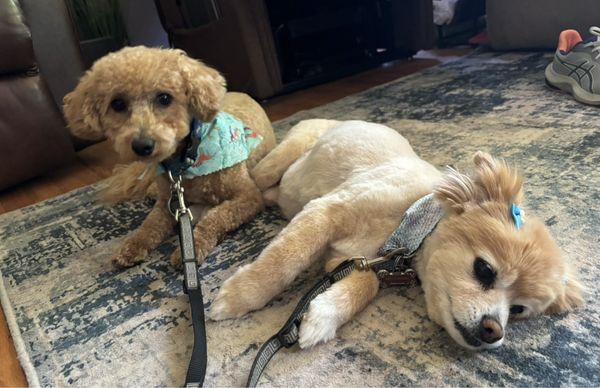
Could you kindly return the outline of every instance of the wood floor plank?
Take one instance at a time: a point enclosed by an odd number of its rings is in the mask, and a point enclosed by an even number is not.
[[[0,308],[0,387],[23,387],[27,386],[27,381],[20,365],[18,361],[16,352],[14,346],[6,321],[2,308]]]
[[[108,141],[104,141],[91,146],[77,153],[77,157],[79,161],[90,168],[99,176],[106,178],[111,175],[113,169],[119,159],[118,155],[111,146]]]
[[[8,190],[3,194],[2,203],[2,207],[8,212],[24,207],[37,202],[36,197],[30,189],[30,185],[31,184],[27,183],[12,189]]]

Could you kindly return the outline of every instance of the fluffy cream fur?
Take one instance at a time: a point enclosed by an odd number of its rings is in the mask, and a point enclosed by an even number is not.
[[[474,156],[475,172],[470,176],[451,169],[445,175],[416,155],[407,141],[394,130],[381,125],[358,121],[306,120],[295,126],[281,144],[262,160],[251,173],[270,201],[276,202],[291,221],[254,262],[241,268],[223,284],[210,313],[213,319],[238,317],[263,306],[288,286],[298,274],[320,257],[324,257],[328,271],[345,258],[356,255],[375,257],[378,249],[396,228],[404,212],[414,201],[433,191],[445,207],[446,215],[415,257],[415,266],[423,285],[429,316],[448,331],[452,338],[465,347],[481,349],[499,346],[505,338],[490,344],[483,342],[475,344],[466,337],[479,337],[484,324],[489,327],[489,317],[493,318],[492,327],[501,333],[508,322],[510,305],[523,305],[525,309],[520,318],[541,313],[568,311],[582,304],[579,284],[563,259],[559,249],[542,223],[528,216],[522,229],[517,231],[509,214],[510,205],[522,201],[522,180],[513,168],[480,151]],[[369,303],[377,294],[378,282],[374,272],[355,272],[312,301],[300,329],[300,345],[306,347],[331,339],[338,328]],[[477,258],[485,259],[497,273],[493,286],[487,290],[475,276],[474,263]]]

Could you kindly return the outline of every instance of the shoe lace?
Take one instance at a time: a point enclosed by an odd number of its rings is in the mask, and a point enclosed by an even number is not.
[[[591,52],[596,52],[597,54],[595,58],[596,59],[600,59],[600,27],[599,27],[594,26],[590,27],[589,32],[594,35],[598,38],[594,41],[584,44],[584,47],[593,47]]]

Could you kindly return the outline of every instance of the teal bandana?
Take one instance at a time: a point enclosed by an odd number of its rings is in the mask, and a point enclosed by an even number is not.
[[[212,122],[204,122],[194,119],[191,124],[192,136],[198,139],[197,157],[193,164],[184,171],[183,176],[188,179],[211,174],[242,162],[249,158],[250,152],[260,144],[263,138],[250,128],[244,126],[242,122],[230,114],[220,111]],[[164,167],[160,164],[158,173],[161,174],[165,172]]]

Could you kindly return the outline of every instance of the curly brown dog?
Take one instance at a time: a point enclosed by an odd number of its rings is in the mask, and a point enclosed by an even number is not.
[[[131,266],[141,261],[167,237],[172,234],[175,221],[167,209],[167,202],[170,196],[169,182],[165,174],[158,174],[159,163],[180,152],[193,119],[210,124],[219,112],[228,112],[263,139],[250,153],[247,160],[213,173],[184,180],[186,201],[207,207],[194,229],[198,260],[202,261],[225,235],[254,217],[264,206],[261,194],[248,171],[276,145],[271,124],[263,109],[247,95],[239,93],[227,93],[224,79],[219,72],[189,57],[181,50],[135,47],[129,47],[101,58],[81,79],[76,89],[64,97],[64,113],[71,131],[77,136],[87,139],[107,138],[127,166],[117,167],[104,192],[104,199],[114,202],[144,197],[149,186],[155,181],[157,186],[156,201],[153,209],[139,228],[125,240],[114,259],[118,265]],[[180,253],[176,250],[170,259],[175,266],[181,262]]]

